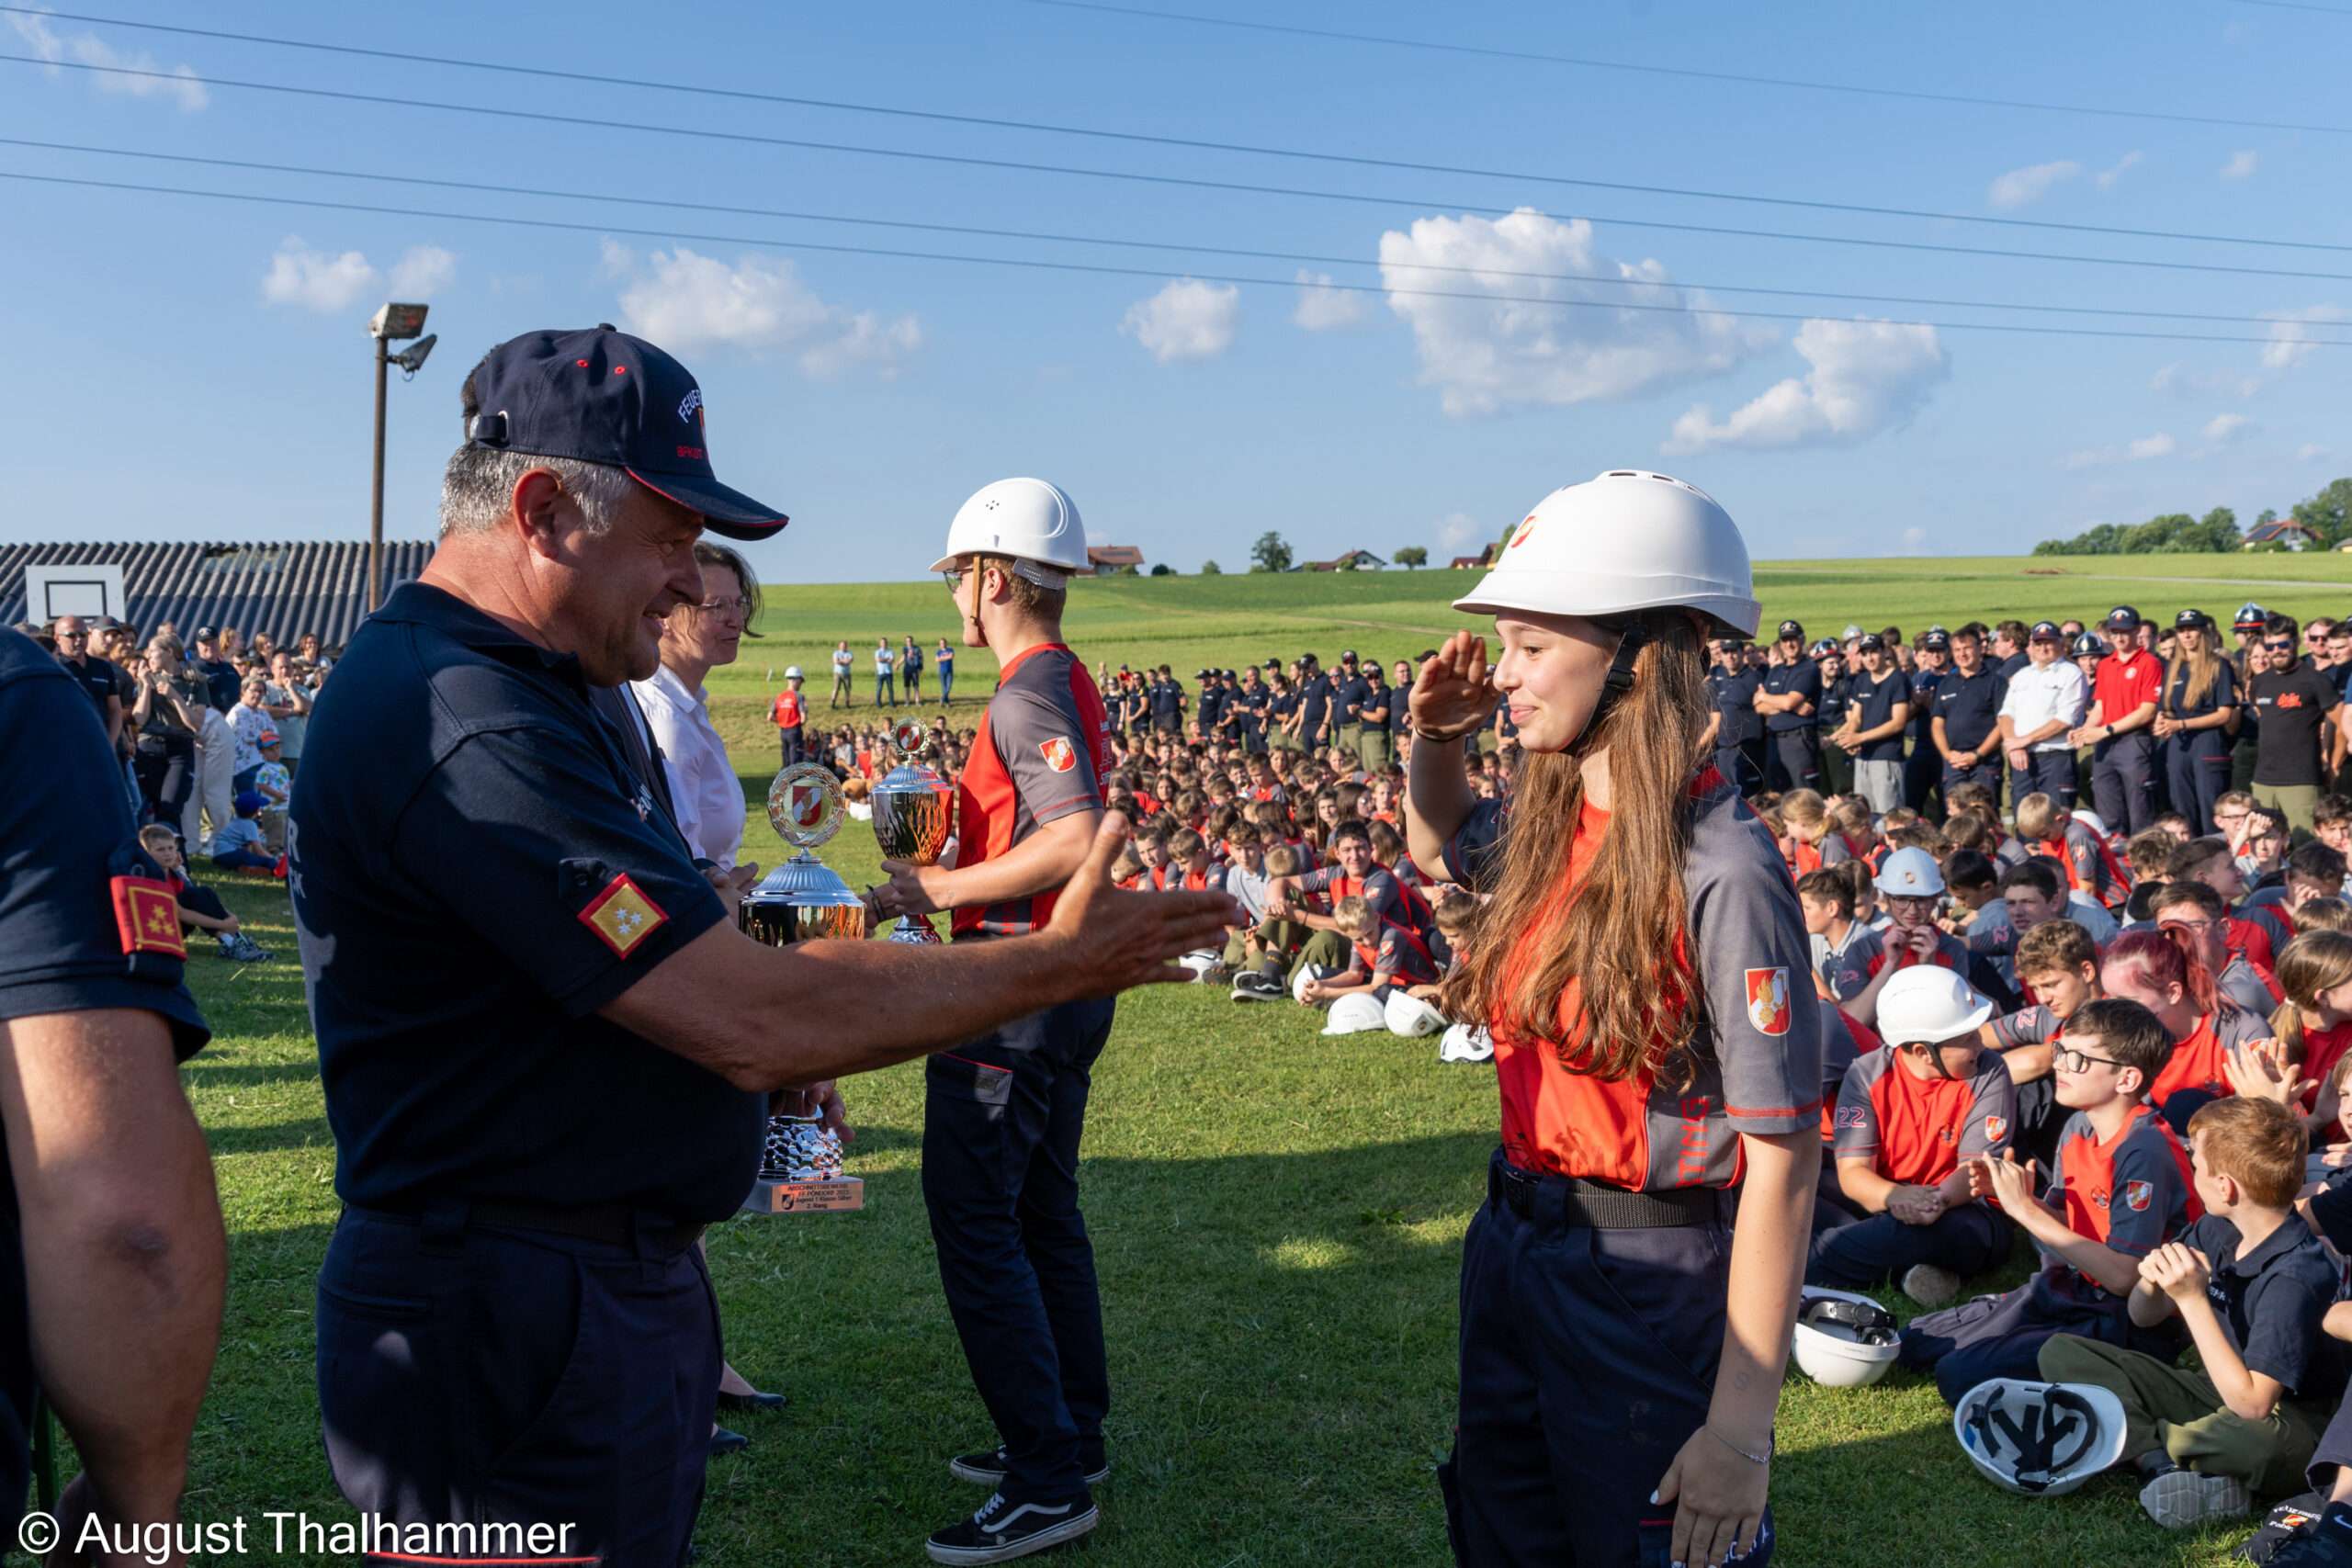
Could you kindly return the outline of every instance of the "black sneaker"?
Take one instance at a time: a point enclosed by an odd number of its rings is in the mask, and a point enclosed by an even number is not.
[[[949,1469],[955,1478],[970,1483],[998,1487],[1001,1485],[1009,1470],[1005,1450],[1001,1446],[995,1450],[959,1455],[950,1461]],[[1089,1467],[1082,1478],[1089,1486],[1102,1484],[1110,1476],[1110,1467],[1100,1447],[1091,1449],[1081,1444],[1080,1463]]]
[[[952,1564],[988,1564],[1012,1560],[1085,1535],[1099,1523],[1099,1510],[1085,1492],[1057,1501],[1011,1500],[998,1491],[971,1517],[929,1537],[926,1550],[933,1562]]]
[[[1245,973],[1235,976],[1229,994],[1229,1000],[1238,1003],[1283,1000],[1287,994],[1281,982],[1261,974]]]
[[[2279,1543],[2267,1561],[2280,1568],[2352,1568],[2352,1506],[2331,1502],[2318,1519],[2303,1531]]]

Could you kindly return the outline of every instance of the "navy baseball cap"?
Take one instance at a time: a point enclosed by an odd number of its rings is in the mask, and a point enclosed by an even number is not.
[[[2118,631],[2132,631],[2138,629],[2143,620],[2135,608],[2128,605],[2119,605],[2112,609],[2101,624],[2109,629]]]
[[[2045,620],[2035,624],[2030,630],[2029,641],[2044,640],[2064,643],[2064,639],[2062,629],[2057,623]]]
[[[1792,619],[1781,621],[1777,629],[1778,639],[1784,640],[1793,638],[1802,639],[1804,631],[1800,623]]]
[[[494,346],[473,369],[466,384],[472,415],[465,435],[470,445],[535,456],[560,457],[619,468],[639,484],[702,515],[711,532],[738,540],[763,540],[786,526],[789,517],[717,480],[707,455],[703,396],[694,378],[676,358],[650,344],[603,323],[591,330],[531,332]]]
[[[1923,636],[1921,646],[1925,650],[1937,651],[1948,651],[1951,645],[1950,633],[1940,629],[1933,629]]]
[[[1886,644],[1880,635],[1874,633],[1862,635],[1858,640],[1858,651],[1885,651]]]

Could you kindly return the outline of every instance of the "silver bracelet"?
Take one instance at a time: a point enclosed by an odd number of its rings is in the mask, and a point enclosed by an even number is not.
[[[1704,1429],[1719,1442],[1735,1453],[1753,1464],[1760,1466],[1770,1465],[1776,1446],[1770,1437],[1765,1452],[1760,1455],[1750,1452],[1724,1438],[1708,1423]]]

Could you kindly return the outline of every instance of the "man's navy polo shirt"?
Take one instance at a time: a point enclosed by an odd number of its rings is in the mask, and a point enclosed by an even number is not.
[[[2007,682],[1990,669],[1981,664],[1974,675],[1963,676],[1954,670],[1944,673],[1933,694],[1935,716],[1945,723],[1947,744],[1954,750],[1975,750],[1986,744],[1997,728],[1997,716],[2007,690]]]
[[[1340,713],[1339,723],[1342,725],[1357,725],[1361,723],[1361,709],[1369,692],[1369,683],[1360,675],[1351,675],[1341,679],[1335,689],[1334,699]]]
[[[1753,700],[1763,685],[1763,671],[1744,667],[1735,671],[1717,667],[1706,675],[1711,695],[1720,720],[1716,740],[1717,747],[1736,747],[1762,738],[1764,716],[1753,707]]]
[[[1301,705],[1304,711],[1304,731],[1309,735],[1318,734],[1323,726],[1333,696],[1335,683],[1329,675],[1318,672],[1301,686]]]
[[[206,1043],[209,1031],[183,983],[179,922],[159,869],[139,846],[117,759],[84,687],[52,656],[20,633],[0,628],[0,733],[16,739],[0,749],[0,1020],[101,1010],[132,1010],[158,1013],[169,1027],[175,1058],[184,1062]],[[0,1134],[0,1509],[22,1510],[29,1477],[29,1416],[35,1383],[17,1198],[4,1139]],[[135,924],[127,931],[117,913],[119,900]]]
[[[1771,666],[1765,671],[1762,684],[1764,693],[1779,697],[1794,694],[1815,705],[1818,712],[1822,706],[1823,684],[1820,669],[1815,660],[1805,657],[1792,663]],[[1765,715],[1766,728],[1771,733],[1784,733],[1815,727],[1815,716],[1788,711]]]
[[[620,738],[594,712],[577,660],[543,649],[438,588],[413,582],[401,587],[353,638],[310,729],[288,829],[291,891],[344,1201],[402,1212],[447,1199],[565,1206],[628,1205],[683,1221],[715,1221],[733,1213],[757,1173],[764,1100],[599,1016],[596,1010],[728,914],[671,821],[635,779]]]

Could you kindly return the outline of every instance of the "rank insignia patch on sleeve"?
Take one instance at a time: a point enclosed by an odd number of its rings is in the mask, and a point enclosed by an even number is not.
[[[148,952],[183,959],[187,956],[175,893],[167,884],[149,877],[116,876],[109,879],[109,890],[122,951],[128,956]]]
[[[617,957],[626,958],[669,918],[625,873],[616,875],[576,917],[600,938]]]

